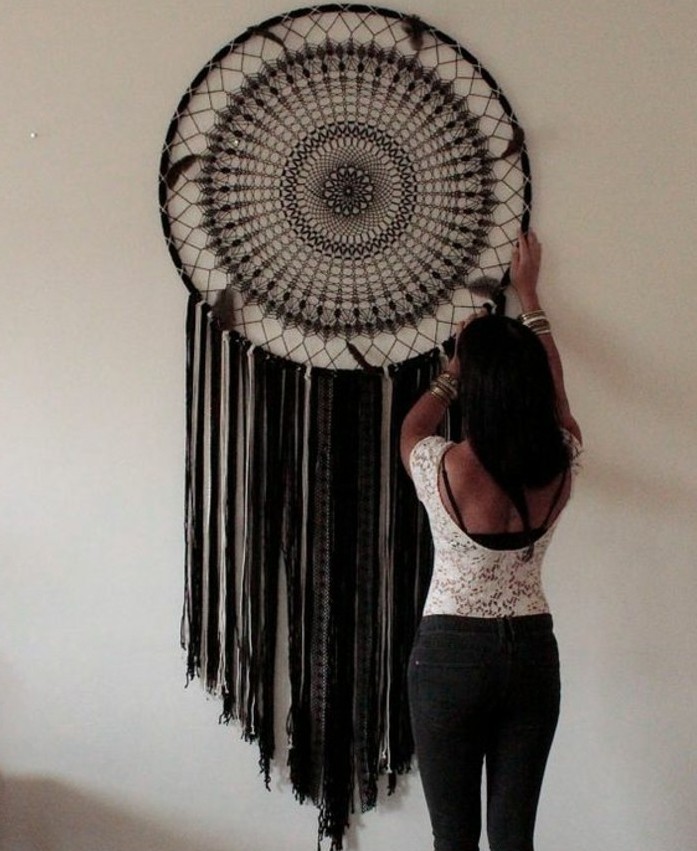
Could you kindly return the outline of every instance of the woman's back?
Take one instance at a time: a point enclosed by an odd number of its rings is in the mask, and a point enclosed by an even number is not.
[[[417,495],[428,513],[435,551],[432,577],[423,615],[447,614],[481,617],[510,617],[546,613],[549,609],[542,585],[542,563],[561,511],[569,498],[572,479],[578,467],[579,443],[569,432],[563,432],[569,450],[570,466],[546,486],[528,492],[531,528],[525,532],[522,521],[511,501],[483,467],[467,444],[453,444],[438,436],[429,436],[418,442],[411,452],[409,463]],[[448,496],[443,471],[452,481],[453,501]]]
[[[524,531],[522,518],[512,501],[487,471],[466,440],[447,449],[442,457],[439,475],[439,492],[444,506],[453,520],[471,535],[497,535]],[[567,471],[563,471],[543,487],[523,489],[529,513],[530,529],[536,530],[553,523],[569,499],[571,488],[571,478]]]

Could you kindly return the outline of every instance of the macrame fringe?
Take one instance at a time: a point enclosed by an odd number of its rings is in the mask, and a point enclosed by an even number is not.
[[[258,744],[260,769],[268,788],[274,749],[274,681],[280,571],[286,572],[290,706],[286,723],[291,784],[298,801],[310,800],[319,808],[319,840],[330,839],[332,849],[339,849],[357,797],[363,812],[377,804],[379,775],[388,774],[388,790],[394,791],[398,775],[409,770],[413,753],[406,685],[407,660],[430,578],[432,547],[427,521],[399,459],[399,429],[404,416],[438,371],[440,354],[437,350],[381,372],[309,369],[255,348],[237,334],[220,328],[209,305],[191,294],[187,312],[186,555],[185,590],[180,640],[186,652],[187,682],[198,677],[208,691],[222,699],[221,721],[239,723],[244,739]]]

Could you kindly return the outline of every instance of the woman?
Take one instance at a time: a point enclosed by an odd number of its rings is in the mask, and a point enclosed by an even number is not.
[[[560,690],[558,653],[548,606],[541,584],[541,563],[560,514],[569,498],[582,436],[569,410],[559,355],[536,291],[542,249],[533,231],[519,236],[510,271],[523,311],[519,321],[501,316],[479,316],[460,329],[454,358],[407,415],[401,433],[401,456],[429,516],[435,551],[433,576],[409,665],[409,691],[416,750],[437,851],[477,851],[481,826],[481,771],[486,761],[488,834],[491,851],[532,851],[536,811],[544,770],[558,718]],[[449,443],[435,434],[448,406],[458,395],[462,408],[464,441]]]

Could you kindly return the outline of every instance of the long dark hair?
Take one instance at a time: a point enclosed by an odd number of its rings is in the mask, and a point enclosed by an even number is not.
[[[465,327],[458,340],[457,351],[461,366],[460,398],[463,422],[463,433],[486,470],[512,501],[522,520],[524,531],[532,542],[529,511],[524,489],[545,486],[570,466],[569,452],[560,426],[554,383],[546,351],[537,336],[518,321],[499,315],[489,315],[474,320]]]

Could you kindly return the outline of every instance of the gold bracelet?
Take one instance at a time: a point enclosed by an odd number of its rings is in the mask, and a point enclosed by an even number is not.
[[[519,321],[535,334],[539,336],[552,333],[550,323],[543,309],[520,314]]]
[[[436,391],[440,394],[450,402],[454,401],[456,395],[451,388],[436,380],[431,385],[431,390]]]
[[[449,407],[452,401],[450,397],[438,386],[432,384],[429,393],[435,398],[443,404],[446,408]]]
[[[453,383],[452,377],[446,378],[445,374],[441,374],[433,381],[431,387],[437,386],[442,391],[443,391],[450,401],[454,401],[458,395],[458,389],[457,385]]]
[[[518,320],[524,323],[529,320],[542,317],[546,319],[546,313],[544,309],[533,310],[535,311],[523,312],[518,316]]]
[[[459,380],[457,377],[446,371],[443,371],[438,377],[438,379],[442,379],[444,381],[449,385],[457,392],[459,387]]]

